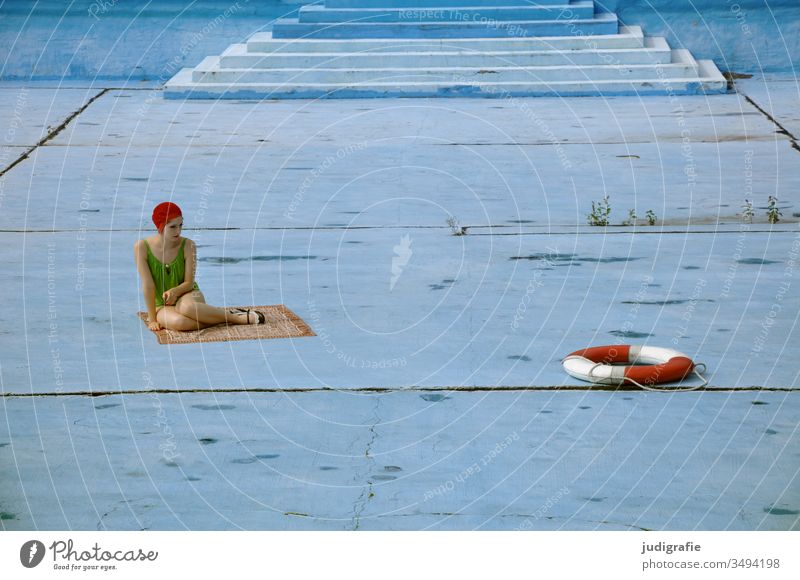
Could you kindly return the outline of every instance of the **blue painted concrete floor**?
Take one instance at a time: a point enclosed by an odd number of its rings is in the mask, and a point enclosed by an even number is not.
[[[406,99],[240,102],[164,101],[158,88],[0,84],[0,250],[4,271],[0,296],[0,525],[5,529],[621,529],[800,530],[800,383],[798,378],[800,287],[800,93],[796,81],[774,76],[737,81],[737,93],[704,97],[447,100]],[[211,304],[286,304],[315,328],[314,338],[161,346],[135,315],[143,305],[132,254],[132,242],[152,232],[151,207],[168,198],[183,207],[187,235],[199,244],[198,282]],[[708,365],[707,388],[686,392],[592,389],[563,373],[560,358],[587,345],[627,343],[673,347]],[[607,194],[612,209],[609,227],[588,226],[586,215]],[[777,196],[780,222],[770,225],[765,214],[769,195]],[[753,222],[741,220],[744,199],[753,202]],[[622,226],[632,208],[638,219]]]

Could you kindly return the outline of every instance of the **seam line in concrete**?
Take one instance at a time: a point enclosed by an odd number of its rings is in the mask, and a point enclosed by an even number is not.
[[[427,146],[436,147],[467,146],[471,147],[488,146],[505,146],[518,147],[523,146],[527,147],[532,146],[568,146],[575,145],[584,146],[589,145],[593,146],[604,145],[646,145],[656,143],[681,143],[681,137],[669,136],[663,139],[656,138],[655,140],[643,141],[631,140],[585,142],[569,141],[537,142],[500,142],[488,143],[484,142],[466,143],[436,143],[426,144]],[[697,139],[692,141],[693,144],[718,144],[730,142],[726,140],[714,139]],[[759,140],[757,135],[753,135],[750,140],[754,141]],[[89,146],[87,145],[75,145],[78,146]]]
[[[653,141],[638,141],[634,139],[627,141],[621,141],[575,142],[571,141],[555,142],[522,142],[518,143],[510,142],[488,143],[460,143],[448,144],[440,143],[430,144],[424,143],[417,146],[422,147],[475,146],[527,147],[540,146],[568,146],[572,145],[587,146],[612,145],[646,145],[654,143],[666,143],[681,144],[681,137],[667,137]],[[90,148],[94,149],[103,148],[125,148],[122,144],[106,142],[82,142],[66,144],[51,144],[52,147]],[[207,143],[167,144],[163,147],[179,147],[184,150],[195,149],[206,149],[212,145]],[[735,139],[740,141],[757,142],[773,141],[775,135],[771,133],[764,136],[757,134],[749,134],[747,139]],[[235,142],[224,145],[226,149],[249,149],[253,148],[253,142]],[[695,139],[693,144],[723,144],[732,141],[729,139]]]
[[[549,231],[462,234],[466,236],[531,235],[570,235],[578,231],[582,234],[593,235],[648,234],[709,234],[742,233],[741,228],[731,229],[700,230],[682,229],[664,230],[655,226],[644,228],[634,228],[627,226],[608,226],[615,229],[610,230],[601,227],[563,225],[554,227],[563,228],[560,232],[551,226]],[[321,227],[266,227],[244,228],[183,228],[183,231],[291,231],[320,230],[345,231],[411,229],[427,229],[442,230],[451,229],[447,226],[399,225],[395,226]],[[49,234],[60,233],[88,232],[95,233],[120,232],[142,232],[141,228],[120,228],[118,229],[55,229],[39,230],[17,229],[0,229],[0,233]],[[466,229],[514,229],[518,226],[500,225],[478,225],[474,226],[461,226]],[[748,229],[746,233],[791,233],[795,230],[778,230],[771,228],[767,229]],[[780,225],[785,227],[799,222],[781,220]],[[699,224],[694,227],[704,227],[710,224]],[[733,222],[728,226],[733,228]],[[548,226],[537,226],[543,228]]]
[[[485,386],[463,387],[414,387],[402,388],[382,387],[332,388],[268,388],[164,389],[105,391],[88,391],[25,393],[0,393],[0,397],[8,399],[17,398],[84,396],[93,397],[127,395],[178,394],[198,393],[207,394],[230,393],[304,393],[363,392],[386,393],[421,392],[518,392],[522,391],[541,392],[564,391],[627,391],[652,392],[643,390],[633,385],[618,386],[597,384],[584,386],[555,385],[551,386],[511,386],[505,387]],[[760,386],[738,387],[706,387],[689,390],[687,387],[661,388],[665,393],[675,394],[685,392],[800,392],[800,387],[766,387]]]
[[[796,137],[791,133],[776,119],[770,114],[762,108],[750,97],[746,94],[742,93],[746,101],[748,102],[760,112],[778,128],[778,133],[782,134],[789,138],[791,143],[791,147],[800,152],[800,146]]]
[[[93,102],[108,92],[113,89],[103,89],[92,97],[77,110],[68,115],[66,119],[35,144],[28,149],[19,157],[7,167],[0,172],[0,179],[12,169],[30,156],[33,151],[42,146],[55,137],[75,118],[88,108]]]
[[[469,234],[468,237],[487,236],[527,236],[568,235],[576,233],[583,235],[651,235],[684,234],[700,235],[741,234],[741,229],[731,230],[695,231],[686,229],[682,230],[662,230],[655,228],[652,230],[644,230],[638,229],[627,231],[602,231],[605,229],[600,226],[599,231],[570,231],[556,232],[558,231],[497,233],[479,233]],[[792,230],[781,230],[777,231],[769,230],[748,230],[747,233],[769,233],[773,234],[782,233],[792,233]]]
[[[154,90],[163,91],[163,86],[155,84],[149,87],[117,86],[99,86],[99,83],[92,83],[92,86],[83,86],[79,84],[71,86],[68,81],[64,82],[60,79],[54,79],[53,82],[58,82],[58,84],[49,85],[41,84],[28,84],[31,83],[38,83],[51,82],[33,79],[29,81],[19,80],[0,80],[0,90],[9,90],[23,88],[27,90],[65,90],[63,91],[87,90],[92,88],[99,89],[106,91],[145,91]]]

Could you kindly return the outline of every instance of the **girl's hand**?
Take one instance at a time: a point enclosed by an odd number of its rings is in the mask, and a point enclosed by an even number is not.
[[[172,290],[168,290],[163,293],[162,298],[166,305],[173,305],[176,300],[176,293]]]
[[[148,328],[152,331],[156,332],[162,330],[162,328],[159,322],[157,321],[152,321],[148,323]]]

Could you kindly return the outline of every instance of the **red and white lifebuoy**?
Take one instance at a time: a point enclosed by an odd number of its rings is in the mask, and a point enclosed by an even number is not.
[[[700,366],[705,367],[702,363],[696,364],[684,354],[668,348],[632,345],[613,345],[588,348],[573,352],[563,359],[562,363],[566,372],[572,376],[584,381],[603,384],[621,385],[627,382],[647,389],[649,385],[681,381]],[[707,381],[703,378],[704,384],[691,388],[695,389],[705,385]],[[620,363],[629,363],[621,367]]]

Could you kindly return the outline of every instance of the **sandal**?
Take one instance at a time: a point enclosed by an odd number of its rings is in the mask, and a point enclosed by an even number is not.
[[[247,309],[246,311],[247,313],[248,323],[251,324],[264,324],[266,319],[264,314],[259,311]],[[257,322],[250,322],[249,314],[252,313],[256,314],[257,318]]]
[[[239,308],[231,308],[227,309],[227,314],[237,316],[238,316],[244,313],[246,313],[246,310]],[[248,324],[249,322],[249,316],[248,318]]]
[[[231,308],[228,312],[243,313],[247,315],[248,324],[264,324],[266,321],[265,315],[259,311],[249,309],[237,308]],[[251,312],[255,313],[257,317],[257,322],[250,322],[250,318],[249,315]]]

